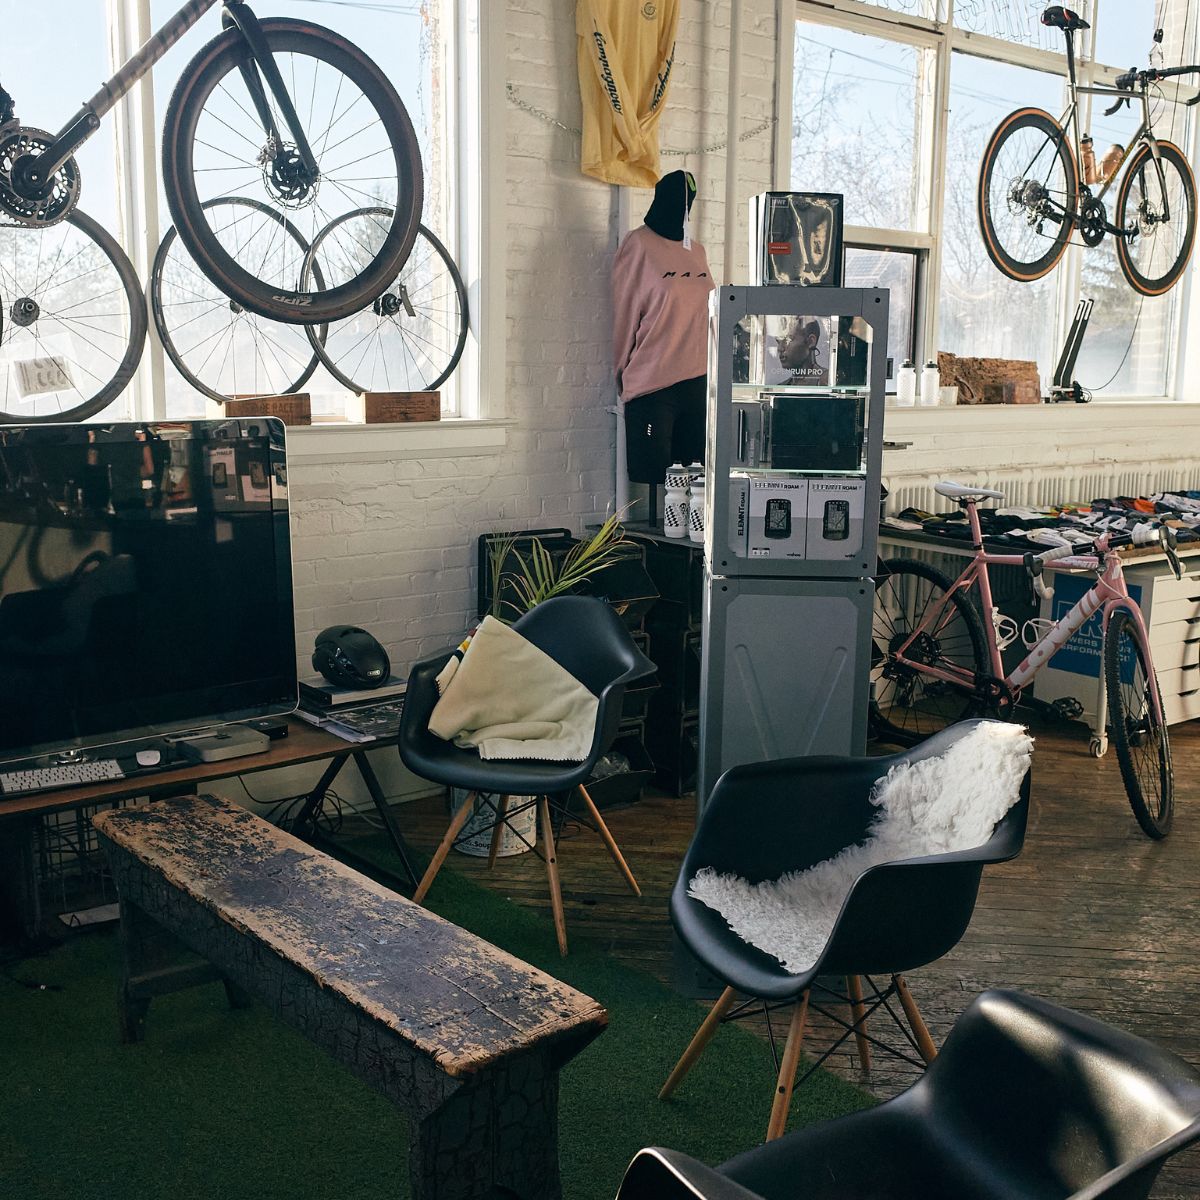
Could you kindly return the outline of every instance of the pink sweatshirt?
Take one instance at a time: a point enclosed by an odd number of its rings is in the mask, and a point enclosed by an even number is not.
[[[665,238],[643,225],[630,233],[619,246],[613,266],[614,328],[614,364],[620,400],[626,402],[678,382],[706,374],[708,294],[714,287],[703,246],[693,239],[689,250],[682,243]]]

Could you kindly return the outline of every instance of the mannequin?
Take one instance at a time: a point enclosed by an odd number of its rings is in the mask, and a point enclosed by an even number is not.
[[[704,461],[708,297],[714,286],[703,246],[690,237],[689,214],[696,195],[695,179],[687,172],[678,170],[661,177],[643,225],[629,234],[618,249],[613,268],[614,326],[614,369],[626,427],[628,478],[633,482],[660,485],[671,462]],[[650,521],[654,520],[655,490],[651,491]]]

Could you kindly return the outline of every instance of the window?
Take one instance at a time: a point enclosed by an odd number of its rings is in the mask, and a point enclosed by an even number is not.
[[[1142,299],[1121,276],[1111,235],[1098,247],[1072,246],[1052,272],[1032,284],[1018,284],[1002,275],[986,256],[979,228],[976,191],[981,153],[1003,115],[1021,106],[1038,106],[1059,117],[1066,103],[1066,63],[1062,33],[1041,23],[1042,0],[796,0],[790,181],[797,190],[840,191],[846,195],[847,284],[892,288],[889,358],[928,358],[938,351],[1036,360],[1046,388],[1080,297],[1096,301],[1076,370],[1078,380],[1101,397],[1172,395],[1181,319],[1181,284],[1164,296]],[[1085,0],[1074,6],[1093,26],[1077,42],[1079,83],[1107,82],[1134,63],[1170,65],[1194,61],[1200,7],[1183,0]],[[1137,128],[1137,113],[1104,117],[1102,97],[1084,98],[1083,129],[1091,131],[1099,158],[1111,143],[1127,144]],[[1155,109],[1155,133],[1191,153],[1191,109],[1169,103],[1164,95]],[[1155,42],[1155,22],[1162,22],[1163,38]],[[1105,197],[1111,218],[1115,193]]]
[[[286,14],[330,27],[367,51],[396,87],[413,123],[422,152],[426,188],[421,222],[439,239],[470,285],[479,277],[479,233],[465,206],[476,198],[460,194],[456,182],[479,148],[476,76],[459,61],[460,54],[474,51],[480,0],[413,0],[395,4],[350,4],[342,0],[305,0],[280,6]],[[45,0],[33,9],[14,0],[0,0],[0,19],[20,36],[8,39],[0,58],[0,79],[18,101],[18,113],[27,124],[58,130],[75,109],[77,92],[62,87],[63,80],[99,81],[108,77],[148,37],[180,9],[184,0]],[[220,31],[220,8],[215,6],[106,117],[100,130],[77,154],[83,181],[81,208],[115,234],[147,285],[158,244],[171,231],[171,218],[161,183],[160,136],[165,112],[179,75],[203,45]],[[164,356],[152,312],[150,333],[137,381],[102,414],[105,418],[145,416],[196,417],[214,411],[210,401]],[[313,357],[306,333],[300,326],[271,325],[258,340],[290,381]],[[194,285],[206,294],[205,317],[178,339],[197,377],[204,378],[219,359],[205,360],[206,346],[222,344],[211,332],[221,297],[197,274]],[[444,415],[473,415],[477,386],[464,386],[469,370],[478,375],[478,349],[470,343],[462,366],[441,388]],[[349,392],[320,366],[303,387],[312,394],[314,417],[336,418],[345,415]],[[418,243],[411,258],[430,290],[441,278],[418,262],[434,258],[427,244]],[[190,259],[175,240],[176,278],[185,295]],[[364,203],[369,203],[370,180],[363,179]],[[68,26],[73,36],[64,44],[61,33]],[[246,253],[257,253],[256,243],[247,243]],[[258,16],[273,15],[264,4]]]

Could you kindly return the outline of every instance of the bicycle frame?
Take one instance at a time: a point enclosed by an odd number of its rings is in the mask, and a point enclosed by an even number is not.
[[[315,178],[319,172],[298,117],[261,32],[258,21],[244,0],[190,0],[133,55],[71,119],[55,137],[51,145],[38,157],[37,170],[42,180],[52,176],[99,127],[102,119],[209,10],[219,4],[224,5],[223,26],[237,28],[247,43],[250,54],[240,69],[266,136],[278,144],[282,140],[266,99],[261,73],[275,98],[292,135],[298,153],[307,171]]]
[[[1153,674],[1148,635],[1141,611],[1128,592],[1119,554],[1108,546],[1108,535],[1101,535],[1094,545],[1099,554],[1066,557],[1046,564],[1050,570],[1068,570],[1090,567],[1099,569],[1097,580],[1078,602],[1048,629],[1014,670],[1005,675],[993,617],[994,608],[989,573],[990,565],[1026,567],[1025,555],[990,554],[983,547],[982,534],[975,504],[968,501],[965,506],[972,536],[974,556],[943,598],[934,605],[895,653],[895,660],[923,674],[974,691],[978,680],[973,670],[951,666],[937,666],[905,658],[906,652],[917,638],[939,630],[955,614],[950,597],[957,592],[967,593],[978,585],[991,674],[1009,688],[1014,700],[1040,670],[1097,611],[1102,611],[1102,633],[1106,636],[1112,612],[1122,608],[1131,613],[1146,660],[1147,670]],[[1164,721],[1157,688],[1151,688],[1151,703],[1158,722]]]
[[[1067,34],[1067,51],[1069,99],[1067,108],[1059,119],[1059,124],[1066,135],[1070,126],[1072,138],[1071,143],[1081,188],[1088,186],[1083,179],[1082,131],[1079,116],[1079,95],[1090,95],[1127,98],[1134,94],[1110,87],[1078,85],[1076,77],[1073,36]],[[1143,89],[1137,96],[1142,108],[1142,119],[1137,131],[1129,140],[1116,166],[1093,198],[1097,203],[1101,201],[1118,179],[1131,156],[1143,141],[1148,145],[1158,174],[1163,207],[1163,220],[1169,220],[1170,216],[1166,182],[1157,140],[1154,136],[1147,89]],[[1076,224],[1080,204],[1077,196],[1075,211],[1065,213],[1066,218]],[[1128,232],[1110,225],[1109,232],[1122,236],[1128,236]]]

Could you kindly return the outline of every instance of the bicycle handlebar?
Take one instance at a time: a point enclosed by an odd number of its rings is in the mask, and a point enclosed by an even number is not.
[[[1200,65],[1189,65],[1169,68],[1152,68],[1141,70],[1134,68],[1118,76],[1113,85],[1118,91],[1131,93],[1135,85],[1144,89],[1151,83],[1200,71]],[[1119,96],[1111,107],[1105,110],[1105,116],[1112,115],[1129,102],[1129,95]],[[1200,103],[1200,94],[1183,103],[1190,106]]]

